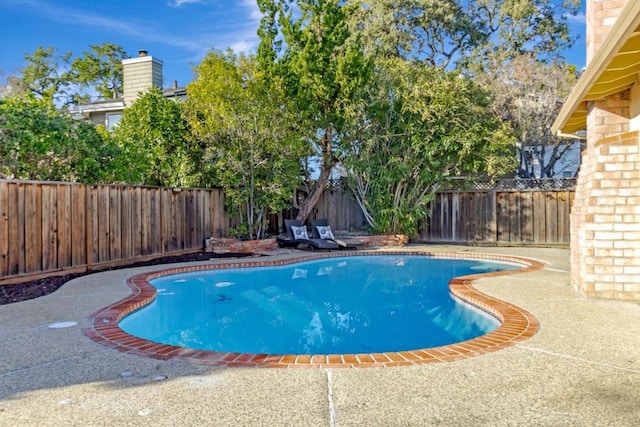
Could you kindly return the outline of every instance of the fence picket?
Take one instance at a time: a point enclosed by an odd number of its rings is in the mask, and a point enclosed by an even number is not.
[[[125,187],[120,193],[120,198],[121,208],[119,217],[120,219],[120,241],[121,259],[130,259],[134,256],[132,251],[133,231],[132,227],[133,223],[132,210],[132,191],[131,187]]]
[[[25,251],[24,255],[25,261],[25,273],[33,273],[41,271],[42,247],[42,187],[37,183],[26,183],[23,188],[24,192],[25,209],[26,213],[25,218]]]
[[[72,186],[64,185],[55,185],[55,192],[54,197],[58,207],[56,222],[57,240],[54,244],[57,251],[57,259],[56,268],[67,268],[72,266],[71,246],[72,244],[71,231],[71,196]]]
[[[71,263],[64,266],[67,267],[86,265],[89,261],[87,246],[90,236],[87,225],[89,216],[88,211],[89,205],[87,201],[87,196],[88,190],[86,185],[75,185],[71,187],[71,209],[69,223],[71,246]]]
[[[545,193],[546,203],[545,202],[546,212],[546,222],[545,226],[546,234],[546,243],[554,242],[558,242],[558,200],[557,193],[553,192],[549,192]]]
[[[519,194],[520,218],[520,223],[521,241],[524,243],[531,243],[533,240],[533,232],[532,215],[533,203],[532,192],[523,192]]]
[[[546,234],[545,230],[546,222],[546,215],[547,211],[546,206],[546,199],[543,192],[537,192],[532,194],[533,200],[533,207],[532,212],[533,218],[532,223],[534,231],[533,233],[534,239],[534,243],[546,243]]]
[[[41,195],[42,199],[41,204],[41,233],[38,237],[41,241],[41,269],[45,271],[57,268],[56,261],[57,256],[56,252],[57,246],[55,242],[57,238],[57,205],[55,197],[57,195],[52,194],[52,189],[50,185],[44,184],[41,187]]]
[[[7,217],[8,221],[8,238],[10,243],[8,253],[9,254],[8,261],[9,266],[8,271],[9,275],[17,275],[24,273],[25,267],[24,259],[25,241],[25,232],[24,227],[25,221],[24,198],[24,186],[19,184],[14,185],[9,185],[8,190],[8,213]]]
[[[489,193],[485,193],[486,201],[486,208],[484,212],[486,216],[485,237],[484,242],[493,242],[497,241],[497,203],[496,199],[493,195]]]

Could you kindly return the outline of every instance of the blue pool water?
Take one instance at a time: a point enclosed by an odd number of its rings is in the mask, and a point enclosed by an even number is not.
[[[124,318],[119,325],[127,333],[156,342],[198,349],[246,353],[299,354],[373,353],[433,347],[463,341],[488,333],[499,326],[499,322],[491,316],[453,300],[447,287],[451,278],[465,275],[518,268],[512,265],[467,260],[439,259],[413,255],[391,255],[387,256],[351,256],[312,261],[283,266],[210,270],[167,276],[150,281],[157,290],[157,297],[152,303]]]

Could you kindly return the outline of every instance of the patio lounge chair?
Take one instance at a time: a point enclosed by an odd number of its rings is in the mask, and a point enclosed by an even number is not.
[[[277,242],[280,247],[298,247],[302,245],[306,245],[312,249],[334,250],[339,249],[338,244],[332,241],[314,238],[309,238],[306,227],[300,220],[295,220],[285,219],[285,225],[287,234],[286,238],[280,237],[277,238]]]
[[[327,219],[318,219],[311,221],[311,225],[315,235],[321,239],[330,241],[334,242],[342,249],[357,249],[365,244],[361,241],[356,239],[346,237],[334,236]]]

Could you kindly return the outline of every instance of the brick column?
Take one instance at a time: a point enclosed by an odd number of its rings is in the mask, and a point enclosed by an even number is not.
[[[572,281],[584,295],[589,296],[621,299],[640,300],[640,167],[640,134],[636,131],[619,134],[601,139],[593,145],[593,153],[585,156],[578,181],[571,219],[571,247]]]
[[[587,26],[586,33],[587,63],[589,63],[598,49],[600,47],[620,13],[626,4],[628,0],[587,0],[586,9],[586,22]]]
[[[630,112],[630,92],[627,90],[590,103],[587,121],[587,147],[583,156],[571,218],[571,253],[572,283],[586,296],[640,300],[640,138],[638,132],[629,132]],[[592,60],[628,0],[587,0],[587,61]]]

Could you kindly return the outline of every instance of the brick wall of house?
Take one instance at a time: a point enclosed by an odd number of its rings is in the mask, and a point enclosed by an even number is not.
[[[640,134],[636,131],[630,133],[630,90],[600,100],[590,102],[587,123],[587,147],[584,153],[576,190],[571,219],[571,246],[572,282],[585,296],[635,300],[640,300]],[[592,59],[625,5],[627,0],[587,0],[587,62]]]
[[[587,137],[589,141],[598,141],[603,138],[629,131],[630,113],[630,90],[625,91],[612,95],[601,100],[593,101],[589,103],[589,111],[587,119]]]
[[[640,132],[633,131],[601,139],[593,146],[593,155],[587,155],[583,160],[583,166],[578,181],[571,220],[572,280],[586,296],[636,300],[640,299]]]

